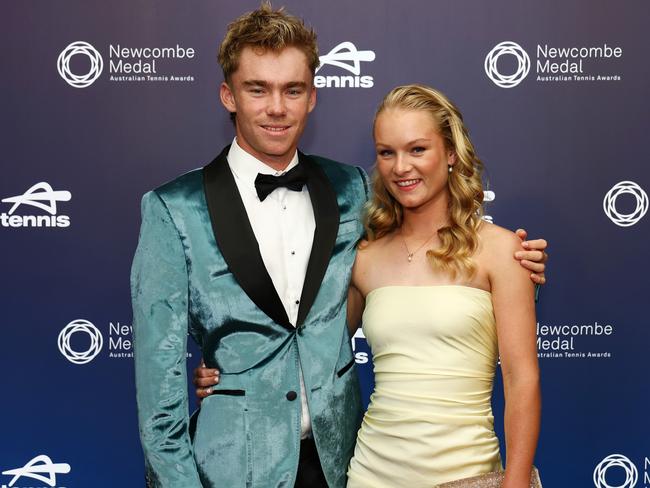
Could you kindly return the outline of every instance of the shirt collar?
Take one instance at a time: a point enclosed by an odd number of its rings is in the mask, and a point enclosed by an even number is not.
[[[241,180],[247,185],[254,185],[255,179],[258,173],[264,174],[277,175],[283,174],[297,165],[299,161],[297,150],[289,164],[284,171],[279,172],[259,160],[247,152],[239,146],[235,137],[228,153],[227,160],[231,170],[237,179]]]

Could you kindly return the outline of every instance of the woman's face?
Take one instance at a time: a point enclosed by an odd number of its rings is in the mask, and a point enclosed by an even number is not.
[[[374,135],[376,151],[376,167],[386,189],[405,209],[423,209],[438,204],[446,210],[449,196],[447,187],[448,167],[456,162],[454,153],[445,148],[444,142],[431,115],[424,110],[408,110],[396,108],[389,108],[381,112],[377,117],[374,129]]]

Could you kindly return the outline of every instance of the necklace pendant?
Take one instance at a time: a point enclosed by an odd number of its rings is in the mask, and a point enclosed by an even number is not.
[[[407,258],[409,263],[410,262],[411,262],[413,257],[413,253],[409,253]]]

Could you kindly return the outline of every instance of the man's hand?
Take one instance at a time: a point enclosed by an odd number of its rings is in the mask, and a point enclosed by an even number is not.
[[[517,251],[514,255],[515,259],[519,260],[521,265],[532,272],[530,278],[534,283],[542,285],[547,281],[544,273],[545,269],[545,264],[548,259],[548,254],[544,251],[547,247],[547,241],[543,239],[530,240],[526,240],[527,236],[527,232],[523,229],[519,229],[515,232],[522,241],[522,246],[526,251]]]
[[[220,370],[214,369],[206,368],[204,361],[202,359],[200,365],[194,370],[193,383],[196,388],[196,395],[199,405],[204,397],[205,398],[211,395],[213,386],[219,383]]]

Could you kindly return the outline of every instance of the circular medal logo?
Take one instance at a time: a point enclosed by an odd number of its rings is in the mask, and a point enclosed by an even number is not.
[[[511,88],[518,85],[528,74],[530,69],[530,59],[528,55],[521,46],[514,42],[506,41],[498,44],[489,52],[485,59],[484,68],[487,75],[497,86],[504,88]],[[499,72],[497,65],[499,58],[504,55],[511,55],[515,57],[517,62],[517,68],[513,74],[505,75]]]
[[[60,76],[70,85],[76,88],[84,88],[89,86],[101,75],[103,68],[103,60],[99,52],[93,46],[86,42],[80,41],[70,43],[60,54],[57,61],[57,66]],[[70,59],[76,55],[83,55],[87,56],[90,62],[90,67],[88,72],[84,74],[77,74],[72,72],[70,68]]]
[[[90,321],[79,319],[71,322],[63,328],[58,337],[58,347],[61,353],[71,362],[75,364],[85,364],[93,360],[99,353],[103,346],[103,338],[101,333]],[[75,351],[71,346],[71,335],[81,332],[87,334],[90,339],[90,344],[87,350],[83,351]]]
[[[603,201],[603,210],[613,223],[622,227],[628,227],[637,223],[648,211],[648,195],[639,185],[631,181],[623,181],[618,183],[607,192]],[[632,195],[636,200],[636,205],[635,210],[628,214],[624,214],[618,211],[616,207],[616,202],[619,196],[626,194]]]
[[[598,488],[632,488],[636,485],[638,478],[638,472],[636,467],[626,456],[618,454],[612,454],[601,461],[596,467],[593,474],[594,485]],[[625,475],[625,481],[619,485],[610,485],[606,480],[606,474],[609,469],[614,467],[623,468]]]

